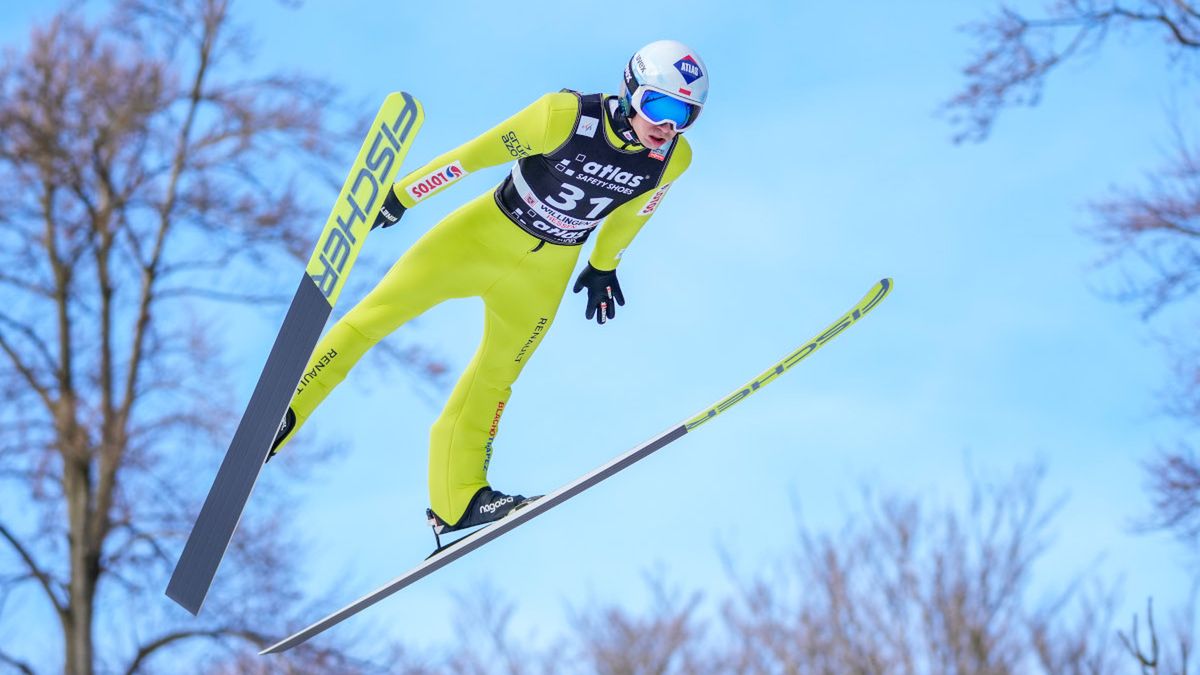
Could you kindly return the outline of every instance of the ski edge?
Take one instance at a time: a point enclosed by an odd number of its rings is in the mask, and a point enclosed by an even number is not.
[[[739,402],[800,362],[873,310],[890,292],[893,286],[892,278],[883,278],[853,308],[815,337],[743,386],[700,412],[551,493],[497,522],[458,540],[441,555],[434,555],[390,582],[259,652],[264,655],[279,653],[293,648],[423,578],[433,572],[614,475],[683,436]]]

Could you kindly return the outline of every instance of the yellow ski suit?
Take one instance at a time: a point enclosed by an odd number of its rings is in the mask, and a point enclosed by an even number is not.
[[[404,323],[446,299],[479,296],[486,306],[482,341],[431,430],[429,465],[430,508],[447,523],[457,523],[477,490],[487,485],[487,471],[501,415],[511,395],[511,386],[551,326],[584,241],[601,220],[590,262],[598,270],[614,270],[626,247],[660,203],[667,187],[690,165],[691,150],[681,135],[669,150],[655,152],[621,139],[614,129],[614,98],[562,92],[548,94],[473,140],[438,157],[399,180],[392,188],[406,209],[439,192],[468,173],[516,159],[520,160],[501,187],[476,197],[441,220],[404,253],[372,291],[331,328],[317,346],[291,403],[296,419],[284,445],[366,351]],[[628,165],[650,167],[643,176],[622,170]],[[610,158],[603,165],[588,158]]]

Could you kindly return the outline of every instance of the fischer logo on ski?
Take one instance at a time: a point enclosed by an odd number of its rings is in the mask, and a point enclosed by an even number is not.
[[[392,120],[376,120],[375,134],[369,141],[369,146],[356,174],[344,186],[334,209],[334,216],[329,220],[307,269],[317,286],[333,306],[353,263],[359,238],[370,230],[370,221],[378,207],[380,190],[390,188],[398,164],[397,155],[412,132],[420,114],[420,108],[415,100],[404,93],[404,105]]]

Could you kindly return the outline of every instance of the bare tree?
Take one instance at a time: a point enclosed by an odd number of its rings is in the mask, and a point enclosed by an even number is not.
[[[1200,5],[1182,0],[1134,0],[1125,4],[1111,0],[1057,0],[1047,5],[1044,17],[1031,18],[1004,4],[993,16],[967,26],[979,44],[972,61],[963,70],[967,84],[944,105],[957,130],[955,141],[982,141],[988,137],[1001,110],[1018,105],[1035,106],[1040,100],[1049,74],[1066,61],[1100,48],[1111,33],[1146,33],[1160,38],[1171,61],[1182,65],[1189,83],[1200,71]],[[1105,262],[1130,262],[1124,290],[1118,291],[1118,299],[1141,302],[1146,317],[1170,303],[1191,298],[1200,287],[1200,156],[1185,127],[1176,119],[1171,126],[1176,151],[1166,166],[1148,175],[1148,188],[1123,191],[1094,205],[1097,223],[1092,233],[1108,250]],[[1191,381],[1192,403],[1199,401],[1195,396],[1197,371],[1193,366],[1185,375]],[[1190,409],[1193,416],[1200,407]]]
[[[808,674],[959,674],[1074,673],[1096,675],[1119,672],[1113,660],[1110,600],[1081,602],[1086,597],[1071,586],[1038,602],[1032,595],[1033,567],[1049,545],[1049,525],[1058,505],[1044,506],[1039,497],[1042,470],[1037,468],[1018,471],[1006,482],[994,483],[973,479],[967,508],[936,507],[917,497],[864,495],[861,517],[850,519],[838,532],[820,533],[802,527],[795,554],[774,570],[756,572],[739,582],[740,593],[725,604],[724,616],[735,647],[730,653],[729,672]]]
[[[487,583],[456,597],[455,633],[463,637],[439,652],[421,658],[401,650],[392,662],[394,671],[422,675],[433,673],[459,675],[566,675],[572,673],[608,675],[700,675],[731,672],[722,667],[717,652],[705,643],[706,627],[697,616],[701,598],[698,592],[687,593],[668,585],[664,571],[646,577],[652,603],[641,613],[614,601],[589,600],[577,607],[567,609],[568,619],[564,626],[549,617],[540,617],[536,629],[551,629],[543,634],[514,635],[510,623],[518,607]]]
[[[563,651],[576,655],[572,661],[581,666],[577,671],[607,675],[697,675],[726,672],[718,666],[713,656],[714,652],[705,642],[708,627],[697,617],[702,595],[695,591],[686,593],[670,585],[665,570],[660,570],[646,578],[652,604],[642,614],[611,602],[593,602],[572,612],[570,646]]]
[[[1169,61],[1181,69],[1183,86],[1195,84],[1200,65],[1200,4],[1184,0],[1056,0],[1046,5],[1041,17],[1030,17],[1004,4],[992,15],[967,27],[978,40],[974,57],[964,70],[966,85],[946,103],[946,109],[957,128],[956,141],[982,141],[989,135],[1001,110],[1013,106],[1038,104],[1049,75],[1061,64],[1102,47],[1112,33],[1160,39]],[[1189,328],[1164,341],[1175,367],[1164,410],[1200,425],[1200,343],[1196,338],[1200,318],[1195,311],[1200,282],[1200,145],[1195,138],[1194,113],[1169,115],[1173,151],[1164,167],[1148,172],[1144,187],[1117,189],[1091,206],[1095,220],[1088,233],[1104,248],[1101,267],[1116,271],[1119,286],[1111,294],[1116,300],[1138,304],[1145,320],[1172,304],[1190,310]],[[1149,525],[1172,531],[1199,553],[1200,500],[1200,463],[1188,443],[1182,442],[1174,449],[1162,449],[1145,465],[1152,509]]]
[[[700,593],[673,586],[665,569],[648,576],[649,604],[643,611],[629,607],[628,600],[589,600],[572,609],[560,634],[540,650],[513,636],[508,626],[516,608],[488,588],[459,599],[460,634],[475,637],[457,641],[445,656],[425,660],[420,668],[405,660],[396,672],[531,675],[543,673],[600,673],[618,675],[733,673],[785,675],[1113,675],[1126,672],[1113,621],[1114,592],[1084,571],[1035,595],[1035,566],[1050,545],[1050,526],[1061,502],[1046,504],[1041,497],[1043,469],[1035,465],[994,480],[972,476],[966,504],[932,504],[931,498],[863,491],[862,508],[839,528],[827,531],[801,526],[791,551],[777,565],[756,561],[748,576],[736,568],[745,562],[725,553],[734,593],[717,601],[718,611],[710,612]],[[1182,675],[1163,668],[1152,675]]]
[[[555,667],[551,649],[542,654],[522,645],[529,639],[513,636],[510,624],[517,607],[492,585],[484,582],[471,592],[456,594],[455,635],[463,636],[461,640],[449,647],[442,656],[434,661],[429,673],[445,673],[449,675],[549,675],[565,670]]]
[[[274,639],[301,597],[290,578],[293,557],[278,522],[260,512],[248,513],[203,615],[196,620],[164,600],[165,581],[235,422],[217,329],[224,329],[213,302],[261,303],[290,291],[296,264],[287,253],[304,253],[327,206],[300,196],[321,187],[314,175],[341,172],[354,147],[330,127],[341,99],[329,84],[299,76],[244,77],[248,34],[232,23],[229,0],[124,0],[99,24],[70,8],[33,31],[25,52],[7,51],[0,63],[0,298],[0,494],[0,601],[0,617],[16,626],[12,597],[36,598],[57,617],[63,643],[61,670],[77,675],[95,672],[153,672],[181,659],[196,672],[249,672],[246,650]],[[371,670],[331,648],[273,662],[275,673],[301,663],[327,672]],[[0,645],[0,662],[23,672],[36,672],[6,645]],[[273,485],[258,500],[281,499]]]
[[[955,141],[981,141],[987,138],[1001,110],[1011,106],[1036,105],[1041,99],[1047,77],[1054,69],[1070,59],[1099,48],[1112,32],[1142,30],[1156,34],[1163,40],[1170,55],[1180,60],[1195,59],[1200,47],[1200,6],[1185,0],[1132,0],[1124,4],[1113,0],[1055,0],[1047,3],[1043,17],[1030,17],[1003,3],[994,14],[965,28],[977,39],[977,48],[972,61],[962,70],[967,80],[964,88],[947,102],[946,110],[958,130]]]

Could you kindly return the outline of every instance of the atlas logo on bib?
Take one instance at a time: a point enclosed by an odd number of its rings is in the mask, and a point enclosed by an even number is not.
[[[408,187],[407,191],[414,201],[419,201],[441,188],[460,179],[468,173],[458,160],[450,164],[435,170]]]
[[[634,188],[638,187],[645,177],[640,175],[636,175],[624,170],[619,166],[608,164],[602,165],[594,161],[585,163],[582,170],[589,175],[594,176],[609,182],[622,184]]]

